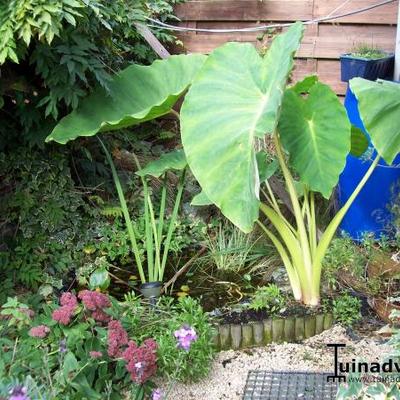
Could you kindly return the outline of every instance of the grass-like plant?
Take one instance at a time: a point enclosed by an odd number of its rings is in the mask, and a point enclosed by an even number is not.
[[[137,173],[141,178],[144,199],[145,249],[146,249],[145,268],[142,261],[142,256],[138,245],[139,235],[135,222],[132,221],[121,183],[110,153],[100,138],[99,140],[111,169],[112,175],[125,221],[126,227],[140,278],[142,283],[162,281],[164,276],[166,266],[172,237],[175,228],[183,192],[186,167],[186,160],[181,150],[165,154],[155,161],[149,163],[146,167],[142,169],[136,157],[135,158],[138,169]],[[165,220],[167,191],[166,180],[166,173],[171,169],[180,171],[180,175],[177,188],[177,192],[171,216],[167,223]],[[162,183],[160,207],[156,215],[146,175],[150,175],[156,178],[161,178]],[[164,234],[165,227],[167,231],[166,237]]]

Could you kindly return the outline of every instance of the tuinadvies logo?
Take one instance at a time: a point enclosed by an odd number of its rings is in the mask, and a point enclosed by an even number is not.
[[[391,359],[381,363],[379,362],[370,362],[372,363],[358,361],[354,359],[351,360],[351,362],[339,362],[339,349],[346,347],[346,344],[341,344],[333,343],[326,346],[334,348],[334,375],[327,376],[327,382],[347,382],[347,376],[343,374],[354,373],[354,374],[361,373],[365,374],[372,373],[400,373],[400,363],[396,362]]]

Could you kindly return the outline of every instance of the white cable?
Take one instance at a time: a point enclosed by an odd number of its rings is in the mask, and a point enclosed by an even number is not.
[[[192,32],[224,33],[245,32],[254,32],[263,31],[274,28],[282,28],[291,26],[294,23],[289,23],[265,25],[255,26],[255,27],[231,29],[216,29],[196,28],[182,27],[171,25],[149,17],[145,18],[153,23],[148,25],[150,27],[173,31]],[[302,22],[306,25],[316,24],[316,23],[329,21],[342,18],[348,16],[359,14],[385,5],[391,3],[398,1],[396,0],[386,0],[376,4],[337,15],[330,15],[312,20],[304,21]]]
[[[350,2],[353,0],[346,0],[337,7],[326,16],[329,17],[331,16],[341,9]]]

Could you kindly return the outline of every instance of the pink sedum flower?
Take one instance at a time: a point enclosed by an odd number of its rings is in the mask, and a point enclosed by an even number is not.
[[[61,295],[60,301],[61,307],[53,311],[52,315],[52,319],[58,322],[63,325],[67,325],[70,323],[73,316],[78,306],[78,302],[76,296],[70,292],[66,292]]]
[[[98,322],[102,322],[106,323],[110,321],[111,317],[103,311],[100,309],[96,309],[98,310],[93,311],[91,316],[92,316],[93,319]]]
[[[48,326],[44,325],[38,325],[40,326],[33,327],[28,331],[29,336],[37,338],[45,338],[48,334],[50,332],[50,328]]]
[[[127,363],[126,367],[131,376],[131,379],[138,384],[142,384],[157,372],[157,358],[156,354],[157,346],[156,342],[152,339],[147,339],[140,347],[133,341],[129,341],[128,346],[123,353],[123,357]]]
[[[122,326],[121,322],[116,320],[111,320],[108,324],[108,337],[107,341],[108,345],[108,356],[118,358],[122,356],[122,347],[128,345],[128,335],[126,331]]]
[[[69,292],[65,292],[61,295],[60,302],[61,306],[68,306],[72,308],[76,308],[78,305],[78,301],[76,297],[73,293]]]
[[[66,306],[63,306],[53,311],[52,315],[52,319],[58,322],[63,325],[68,325],[71,321],[72,317],[74,313],[74,310]]]
[[[84,305],[88,310],[95,311],[98,309],[102,310],[111,306],[111,303],[107,295],[104,294],[96,291],[82,290],[84,291],[79,292],[78,296],[81,300]]]
[[[78,296],[82,301],[86,309],[92,312],[91,317],[98,322],[102,322],[105,323],[109,322],[111,318],[103,310],[111,306],[111,303],[108,296],[100,292],[87,290],[82,290],[84,291],[79,292]]]

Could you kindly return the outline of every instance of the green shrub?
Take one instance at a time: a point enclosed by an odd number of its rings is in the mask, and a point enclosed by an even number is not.
[[[6,289],[1,291],[0,304],[13,287],[22,285],[27,289],[36,289],[48,280],[48,276],[57,278],[65,277],[81,263],[84,255],[82,249],[88,230],[89,223],[93,210],[87,206],[82,194],[75,187],[68,165],[68,160],[64,153],[51,151],[43,152],[20,148],[11,154],[0,153],[0,169],[4,174],[2,185],[4,191],[0,203],[0,213],[3,217],[2,241],[4,245],[0,252],[4,261],[0,265],[0,278],[5,284]]]
[[[365,270],[368,260],[366,252],[354,243],[351,238],[347,237],[333,239],[328,251],[323,260],[323,267],[324,271],[323,278],[329,287],[333,289],[338,289],[338,281],[337,277],[342,270],[346,270],[356,277],[364,278]]]
[[[259,287],[254,294],[249,307],[257,311],[263,309],[267,311],[269,315],[273,316],[278,314],[285,308],[286,304],[286,299],[282,294],[278,286],[274,284],[270,284],[267,286]]]
[[[351,296],[351,295],[347,293],[340,296],[333,300],[332,304],[332,308],[335,321],[344,325],[345,326],[350,326],[361,319],[361,300],[356,297]]]
[[[2,69],[2,84],[0,90],[0,108],[4,110],[3,116],[4,120],[0,129],[0,147],[7,145],[10,139],[20,139],[22,135],[14,133],[22,130],[24,138],[31,143],[40,143],[50,131],[56,119],[77,106],[81,98],[85,96],[97,85],[107,88],[110,73],[114,72],[132,62],[148,63],[154,60],[155,54],[135,29],[134,22],[145,21],[145,17],[152,16],[164,20],[173,16],[173,5],[181,0],[26,0],[12,0],[0,3],[0,65]],[[165,44],[175,39],[163,30],[154,32]]]
[[[206,376],[209,372],[214,353],[213,341],[212,340],[215,333],[206,314],[203,312],[202,308],[196,300],[190,297],[184,297],[171,307],[171,317],[166,320],[165,328],[155,336],[159,345],[158,356],[158,360],[160,368],[168,377],[183,381],[196,381]],[[179,329],[184,325],[188,325],[194,328],[197,334],[197,339],[192,345],[188,353],[182,352],[176,345],[176,340],[171,333]]]

